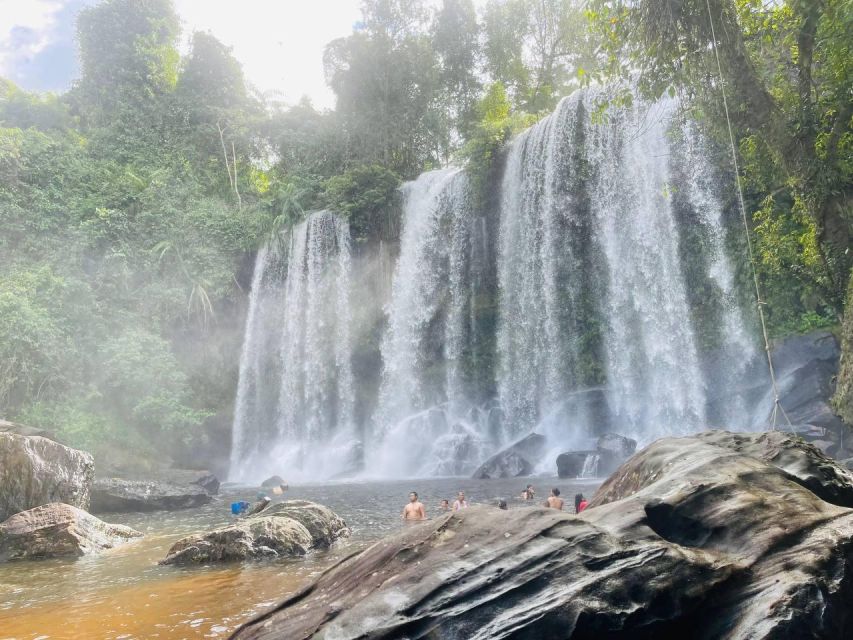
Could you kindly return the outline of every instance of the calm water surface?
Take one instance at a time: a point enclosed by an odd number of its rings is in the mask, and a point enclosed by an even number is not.
[[[578,490],[590,497],[598,481],[540,478],[481,481],[461,478],[295,486],[288,491],[286,499],[308,499],[328,506],[348,521],[353,536],[330,550],[295,559],[184,568],[156,565],[176,539],[231,522],[230,502],[239,499],[254,500],[255,489],[224,488],[210,505],[185,511],[104,515],[106,521],[128,525],[144,533],[145,537],[95,556],[73,560],[48,560],[0,564],[0,640],[172,638],[224,638],[240,623],[292,593],[341,557],[401,528],[400,513],[410,490],[418,491],[429,515],[437,515],[441,498],[453,501],[456,491],[463,488],[470,503],[496,504],[498,498],[507,498],[510,508],[530,508],[516,497],[529,481],[537,487],[537,505],[545,498],[551,486],[559,486],[568,505]]]

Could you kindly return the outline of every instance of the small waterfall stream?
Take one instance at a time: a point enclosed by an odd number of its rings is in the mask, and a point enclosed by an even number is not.
[[[287,470],[290,478],[329,476],[352,465],[352,449],[358,445],[353,420],[354,398],[350,334],[350,240],[348,223],[328,211],[316,212],[258,254],[252,286],[235,411],[232,474],[234,480],[257,479]]]

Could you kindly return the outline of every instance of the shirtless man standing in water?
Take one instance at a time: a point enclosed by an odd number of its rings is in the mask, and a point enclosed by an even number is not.
[[[426,518],[424,506],[418,499],[418,494],[412,491],[409,495],[409,503],[405,506],[401,517],[405,520],[425,520]]]
[[[560,491],[557,487],[551,490],[551,495],[547,500],[547,506],[555,509],[562,510],[564,505],[564,500],[558,496],[560,496]]]

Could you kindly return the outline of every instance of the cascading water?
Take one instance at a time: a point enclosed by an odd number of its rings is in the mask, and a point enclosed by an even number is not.
[[[578,477],[581,479],[592,479],[598,477],[600,460],[600,454],[592,453],[585,457],[582,469]]]
[[[663,435],[687,433],[714,423],[748,429],[733,390],[756,351],[741,316],[733,267],[727,256],[727,212],[719,185],[727,182],[715,171],[699,128],[682,118],[673,100],[601,108],[609,93],[590,88],[563,99],[553,114],[516,138],[508,148],[502,174],[477,193],[464,169],[431,170],[403,186],[402,231],[389,297],[361,295],[356,315],[349,312],[351,291],[386,291],[352,275],[347,223],[327,211],[314,214],[292,230],[283,248],[274,245],[259,253],[252,287],[235,416],[232,479],[248,479],[275,472],[289,478],[327,478],[360,468],[370,476],[401,477],[468,474],[491,453],[534,430],[546,435],[549,451],[539,469],[552,472],[555,455],[570,448],[590,449],[601,431],[616,431],[644,443]],[[381,354],[381,380],[363,381],[365,366],[376,372]],[[355,386],[352,365],[354,355],[360,371]]]
[[[428,172],[403,187],[404,207],[400,257],[396,268],[388,314],[388,325],[382,345],[383,375],[376,421],[377,431],[368,455],[370,472],[391,476],[454,475],[470,472],[488,447],[487,412],[469,403],[461,369],[463,353],[475,330],[470,307],[482,263],[482,223],[473,215],[467,177],[459,168]]]
[[[502,184],[500,276],[499,387],[501,404],[518,435],[535,426],[554,442],[568,447],[592,435],[592,429],[612,428],[644,442],[663,435],[692,432],[706,423],[706,382],[699,356],[686,282],[690,248],[683,245],[673,200],[676,192],[698,213],[709,248],[703,269],[726,304],[720,341],[745,353],[752,352],[734,297],[733,276],[723,247],[722,207],[706,177],[714,174],[696,149],[700,141],[692,126],[679,122],[674,101],[664,100],[649,106],[636,99],[632,107],[597,108],[606,95],[589,89],[564,99],[553,114],[522,134],[512,143]],[[590,394],[579,404],[571,391],[603,384],[609,424],[590,424]],[[684,185],[674,143],[681,132],[692,165]]]
[[[353,418],[354,401],[350,334],[350,240],[348,223],[328,211],[317,211],[257,255],[241,363],[233,433],[231,476],[234,480],[257,480],[275,473],[293,479],[330,476],[356,464],[358,440]]]

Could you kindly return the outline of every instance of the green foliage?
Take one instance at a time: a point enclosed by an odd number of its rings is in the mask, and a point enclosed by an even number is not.
[[[190,56],[179,66],[175,48],[178,20],[167,0],[109,0],[83,11],[78,25],[84,73],[76,88],[64,96],[34,97],[3,81],[0,105],[0,309],[4,319],[0,330],[0,414],[44,425],[79,445],[119,447],[124,443],[156,439],[167,445],[200,436],[198,428],[206,416],[230,406],[241,334],[240,317],[246,258],[261,242],[273,216],[267,196],[270,179],[252,164],[262,109],[246,92],[240,69],[225,47],[206,34],[196,34]]]
[[[98,5],[84,9],[78,18],[77,31],[83,73],[80,88],[86,102],[97,109],[96,118],[107,118],[116,114],[129,115],[132,110],[137,117],[150,105],[156,107],[156,99],[174,87],[177,80],[178,54],[175,47],[179,31],[179,20],[170,0],[108,0]],[[124,124],[130,124],[129,118]]]
[[[849,0],[762,2],[758,0],[711,0],[709,12],[706,0],[666,3],[654,1],[597,0],[588,7],[591,24],[604,45],[604,75],[624,77],[637,73],[642,93],[653,98],[667,92],[680,94],[721,144],[728,145],[728,132],[721,102],[717,57],[719,53],[733,128],[741,157],[741,172],[756,242],[757,265],[774,333],[826,324],[839,315],[853,259],[849,249],[853,235],[853,145],[853,68],[850,33],[853,22],[853,4]],[[718,47],[712,47],[712,19]]]
[[[481,196],[489,181],[490,176],[496,167],[496,161],[504,145],[511,135],[519,132],[535,122],[535,116],[522,113],[514,114],[503,83],[495,82],[488,87],[485,94],[476,106],[477,123],[468,141],[461,151],[462,158],[466,161],[475,192]]]
[[[484,19],[486,67],[494,80],[504,84],[518,109],[535,114],[542,114],[553,110],[558,100],[579,85],[578,77],[597,67],[595,49],[586,29],[582,8],[585,3],[568,0],[542,0],[535,2],[524,0],[490,0],[486,5]]]
[[[471,0],[367,0],[352,34],[328,44],[324,57],[327,80],[338,101],[335,111],[319,112],[306,100],[292,106],[263,102],[247,86],[238,60],[209,33],[196,33],[183,60],[178,53],[179,22],[171,0],[105,0],[82,11],[77,28],[83,74],[73,90],[61,96],[29,94],[0,79],[0,413],[54,429],[74,445],[117,452],[126,442],[143,451],[147,443],[192,445],[206,441],[204,419],[211,414],[227,415],[233,398],[252,254],[258,246],[302,219],[306,211],[326,207],[346,215],[358,246],[398,238],[399,182],[456,157],[466,163],[475,186],[475,207],[484,212],[507,140],[554,107],[561,95],[604,76],[638,74],[644,94],[676,93],[686,98],[716,139],[726,143],[704,0],[677,2],[610,0],[489,0],[479,18]],[[759,270],[774,334],[833,323],[850,264],[850,191],[852,166],[850,33],[853,28],[853,5],[847,0],[805,1],[712,0],[742,164],[742,176],[754,229]],[[585,320],[576,327],[585,383],[601,381],[601,332],[594,300],[584,300]],[[491,337],[462,356],[469,386],[496,368]],[[470,301],[482,335],[494,336],[497,285]],[[380,324],[360,353],[366,367],[376,369]],[[701,254],[701,232],[687,240]],[[584,176],[584,159],[578,156],[575,175]],[[696,299],[715,294],[698,285]]]
[[[329,208],[348,217],[352,236],[357,243],[365,243],[372,239],[395,239],[399,232],[399,207],[394,206],[397,202],[397,190],[401,179],[393,172],[379,165],[367,165],[353,168],[341,175],[332,177],[327,181],[324,195]]]

